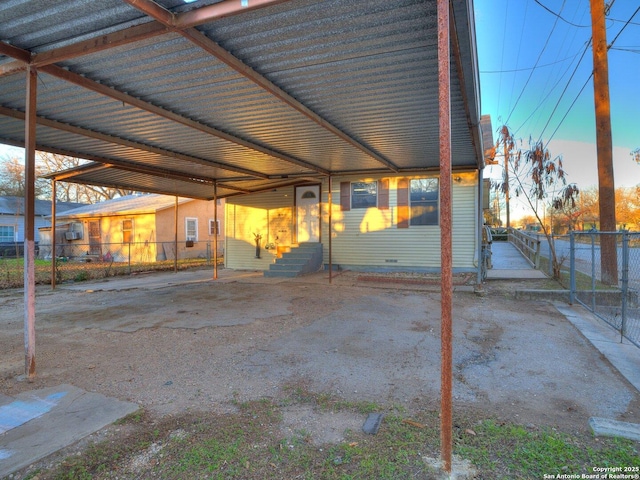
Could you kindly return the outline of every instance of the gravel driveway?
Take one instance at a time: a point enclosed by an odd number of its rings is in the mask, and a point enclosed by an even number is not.
[[[62,287],[53,292],[46,286],[37,292],[37,379],[32,383],[19,380],[24,360],[22,291],[5,291],[0,296],[0,391],[11,396],[21,391],[65,384],[140,404],[153,415],[164,416],[189,411],[232,411],[234,402],[267,397],[278,398],[290,385],[303,384],[313,392],[333,394],[348,400],[402,405],[410,411],[438,409],[440,373],[440,306],[438,281],[404,283],[396,278],[365,281],[355,273],[343,272],[329,286],[326,272],[291,280],[266,279],[258,275],[222,270],[220,281],[207,280],[207,274],[168,274]],[[489,417],[525,424],[560,426],[572,430],[586,430],[590,415],[640,423],[640,395],[551,304],[513,299],[514,283],[491,282],[486,297],[479,297],[460,278],[454,292],[454,413],[469,409]]]

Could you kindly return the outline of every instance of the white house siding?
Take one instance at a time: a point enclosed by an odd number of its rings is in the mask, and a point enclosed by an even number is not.
[[[267,270],[276,257],[276,246],[288,246],[292,245],[294,228],[293,221],[294,187],[284,187],[271,191],[250,195],[227,198],[225,214],[225,267],[242,270]],[[254,233],[262,236],[260,243],[260,258],[255,258],[256,248]],[[275,247],[267,250],[266,245]]]
[[[346,268],[368,270],[434,270],[440,268],[440,226],[411,226],[407,228],[397,228],[397,187],[398,179],[382,176],[367,178],[341,177],[333,178],[332,201],[332,264]],[[477,174],[474,172],[454,174],[452,195],[453,207],[453,268],[462,271],[472,271],[475,267],[476,232]],[[355,209],[343,212],[340,207],[340,181],[375,181],[384,178],[389,178],[389,210],[382,210],[377,208]],[[328,237],[327,181],[323,186],[323,229],[322,233],[325,263],[327,263],[329,250]],[[427,175],[403,175],[402,179],[423,178]]]

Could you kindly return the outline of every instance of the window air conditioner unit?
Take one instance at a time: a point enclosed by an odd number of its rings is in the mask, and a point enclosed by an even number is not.
[[[66,240],[74,240],[81,239],[81,232],[71,231],[67,231],[69,232],[65,232],[65,236]]]

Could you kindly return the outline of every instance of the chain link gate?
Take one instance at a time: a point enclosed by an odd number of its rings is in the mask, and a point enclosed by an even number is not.
[[[640,347],[640,311],[638,303],[638,293],[640,289],[640,233],[623,231],[619,232],[608,232],[588,231],[586,232],[571,232],[570,237],[570,302],[581,304],[618,331],[620,335],[636,345]],[[603,240],[615,238],[615,246],[617,277],[613,282],[602,280],[601,247]]]

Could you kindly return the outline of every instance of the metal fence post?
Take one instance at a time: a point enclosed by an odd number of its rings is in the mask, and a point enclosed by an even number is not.
[[[596,288],[595,259],[595,232],[592,232],[591,235],[591,308],[594,313],[596,310],[595,292]]]
[[[576,286],[576,280],[575,257],[575,232],[570,232],[570,295],[570,299],[569,303],[573,305],[575,300]]]
[[[629,272],[629,235],[627,231],[623,231],[622,236],[622,304],[621,308],[622,312],[621,329],[621,343],[626,333],[627,307],[628,294]]]
[[[553,277],[553,265],[552,250],[552,246],[551,242],[555,241],[552,233],[548,242],[548,271],[549,277]]]

